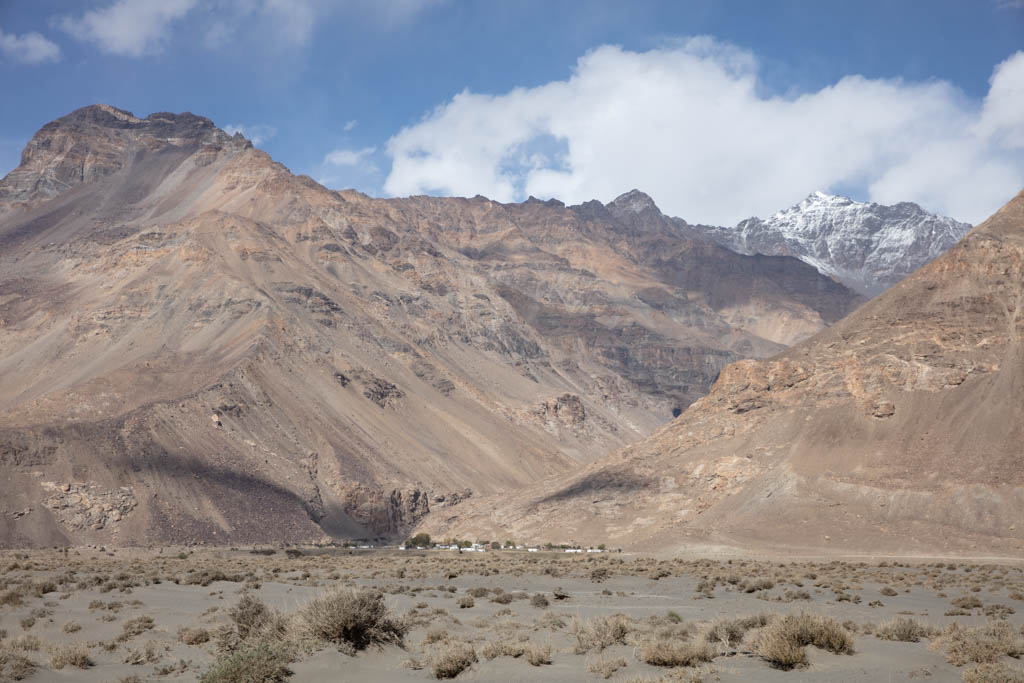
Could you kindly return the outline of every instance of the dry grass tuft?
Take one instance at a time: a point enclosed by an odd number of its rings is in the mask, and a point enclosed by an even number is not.
[[[759,633],[754,646],[755,652],[775,667],[786,670],[805,665],[807,661],[804,646],[811,645],[838,654],[852,654],[854,650],[852,637],[846,629],[834,619],[808,614],[788,615],[773,620]]]
[[[187,645],[199,645],[210,641],[210,634],[207,629],[200,627],[192,628],[184,627],[179,630],[178,635],[179,641]]]
[[[274,643],[262,642],[244,645],[235,652],[220,656],[200,678],[201,683],[278,683],[285,680],[292,673],[287,667],[293,657],[291,650],[284,643]]]
[[[524,654],[527,661],[533,666],[547,665],[551,664],[551,653],[552,649],[550,644],[546,644],[530,643],[525,647]]]
[[[996,663],[1006,656],[1019,657],[1024,651],[1024,639],[1019,632],[1005,621],[998,620],[976,627],[963,627],[955,623],[945,628],[932,642],[930,648],[934,651],[943,651],[948,662],[956,666],[962,666],[969,663],[989,664]]]
[[[12,680],[17,681],[30,677],[35,672],[38,667],[37,663],[20,653],[0,648],[0,681]]]
[[[306,633],[315,638],[336,644],[347,644],[358,650],[374,645],[389,643],[402,645],[407,629],[405,624],[391,616],[380,591],[367,589],[338,589],[313,600],[300,611]]]
[[[962,679],[965,683],[1024,683],[1024,669],[1016,666],[1010,666],[1002,662],[977,664],[963,671]]]
[[[727,649],[734,647],[739,644],[751,629],[764,627],[774,619],[775,615],[763,613],[752,616],[715,621],[704,634],[706,642],[715,644],[722,643]]]
[[[490,660],[504,656],[515,658],[521,657],[525,653],[525,648],[521,643],[508,639],[488,642],[482,647],[480,653],[485,659]]]
[[[68,666],[84,669],[93,666],[93,661],[89,655],[88,651],[84,645],[77,644],[73,645],[58,646],[52,650],[51,655],[50,664],[53,669],[61,670]]]
[[[629,620],[625,615],[615,614],[582,622],[577,618],[573,619],[572,632],[576,639],[574,650],[575,654],[585,654],[593,650],[602,651],[606,648],[616,644],[623,644],[631,628]]]
[[[938,630],[922,624],[914,619],[903,617],[899,617],[881,623],[875,632],[876,637],[883,640],[906,642],[919,642],[921,638],[932,638]]]
[[[712,661],[716,654],[713,647],[708,642],[684,642],[662,639],[657,639],[644,644],[640,652],[640,658],[645,662],[654,666],[676,667],[683,666],[691,667],[700,664]]]
[[[271,610],[260,600],[247,593],[240,598],[239,602],[228,610],[228,614],[234,624],[240,639],[245,640],[263,628],[271,616]]]
[[[587,664],[588,671],[604,679],[610,679],[618,670],[627,666],[626,660],[622,658],[607,660],[600,656],[600,658],[592,660]]]
[[[448,642],[447,644],[437,649],[431,659],[431,665],[434,676],[438,679],[447,679],[454,678],[478,661],[475,650],[470,646],[462,643]]]

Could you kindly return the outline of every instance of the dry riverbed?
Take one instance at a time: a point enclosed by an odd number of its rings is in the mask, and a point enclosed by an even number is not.
[[[1016,661],[1024,649],[1019,607],[1024,606],[1024,574],[1019,564],[975,564],[963,561],[777,562],[746,560],[672,560],[616,554],[575,555],[507,551],[475,553],[326,549],[195,549],[113,550],[81,549],[0,553],[0,680],[59,681],[277,681],[426,681],[447,676],[466,681],[805,681],[1024,681],[1024,669]]]

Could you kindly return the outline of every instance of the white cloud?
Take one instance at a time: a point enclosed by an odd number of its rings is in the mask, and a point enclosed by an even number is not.
[[[324,165],[337,166],[349,166],[354,167],[367,165],[366,159],[376,151],[376,148],[371,146],[362,148],[357,150],[341,148],[334,150],[326,155],[323,162]]]
[[[343,131],[348,132],[355,128],[358,123],[358,120],[348,120],[343,126]]]
[[[1024,186],[1024,53],[1018,53],[996,68],[986,100],[973,103],[948,82],[917,83],[848,76],[823,89],[793,97],[762,96],[755,55],[704,37],[641,54],[606,45],[581,57],[570,79],[493,96],[463,92],[391,138],[386,147],[393,163],[383,189],[393,195],[433,192],[462,195],[483,194],[502,201],[520,200],[529,194],[575,202],[596,198],[606,201],[634,186],[649,192],[665,211],[695,221],[730,225],[750,215],[765,215],[797,201],[813,190],[860,186],[876,201],[917,201],[927,208],[977,223]]]
[[[59,24],[63,29],[79,39],[94,43],[104,52],[133,57],[159,52],[168,38],[171,24],[185,15],[196,5],[197,0],[118,0],[104,8],[88,11],[80,18],[64,17]]]
[[[230,135],[240,133],[251,141],[253,145],[258,147],[264,142],[275,136],[277,132],[277,128],[271,125],[265,124],[255,124],[251,125],[239,124],[229,124],[223,127],[223,130]]]
[[[7,60],[28,64],[37,64],[47,62],[57,62],[61,56],[60,47],[37,32],[30,32],[19,35],[11,33],[5,33],[0,29],[0,52]]]

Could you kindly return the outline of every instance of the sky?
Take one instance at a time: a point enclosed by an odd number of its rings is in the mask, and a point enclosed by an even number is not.
[[[107,103],[142,116],[161,111],[200,113],[230,132],[240,131],[281,163],[334,189],[353,187],[374,196],[482,194],[500,201],[520,201],[531,195],[577,203],[595,198],[605,202],[635,187],[649,193],[664,211],[695,223],[731,225],[748,216],[772,214],[819,190],[882,203],[915,200],[928,210],[977,224],[1024,187],[1024,0],[677,0],[668,2],[564,0],[0,0],[0,175],[16,167],[25,144],[43,124],[88,104]]]

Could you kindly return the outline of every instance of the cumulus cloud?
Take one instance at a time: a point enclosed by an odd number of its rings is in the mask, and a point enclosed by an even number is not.
[[[343,126],[343,131],[348,132],[355,128],[359,121],[353,119],[346,122]]]
[[[977,223],[1018,191],[1024,183],[1024,52],[1015,54],[995,68],[987,98],[976,103],[945,81],[914,83],[850,75],[817,91],[785,96],[765,95],[758,77],[758,59],[750,52],[704,37],[641,53],[606,45],[581,56],[570,79],[492,96],[464,91],[391,138],[386,146],[393,163],[383,189],[390,194],[438,193],[464,195],[483,194],[502,201],[520,200],[529,195],[579,202],[594,198],[606,201],[635,186],[649,192],[665,211],[695,221],[730,225],[750,215],[764,215],[796,202],[814,189],[861,188],[872,201],[917,201],[928,209]]]
[[[60,21],[60,26],[68,33],[82,40],[95,43],[102,51],[123,56],[138,57],[160,51],[168,38],[171,24],[185,15],[196,5],[197,0],[119,0],[103,8],[88,11],[79,18],[65,17]]]
[[[230,135],[240,133],[251,141],[253,145],[258,147],[264,142],[275,136],[277,132],[277,128],[271,125],[265,124],[255,124],[251,125],[239,124],[229,124],[223,127],[223,130]]]
[[[61,56],[60,47],[37,32],[30,32],[19,35],[11,33],[5,33],[0,29],[0,53],[8,60],[28,64],[38,64],[46,62],[57,62]]]

